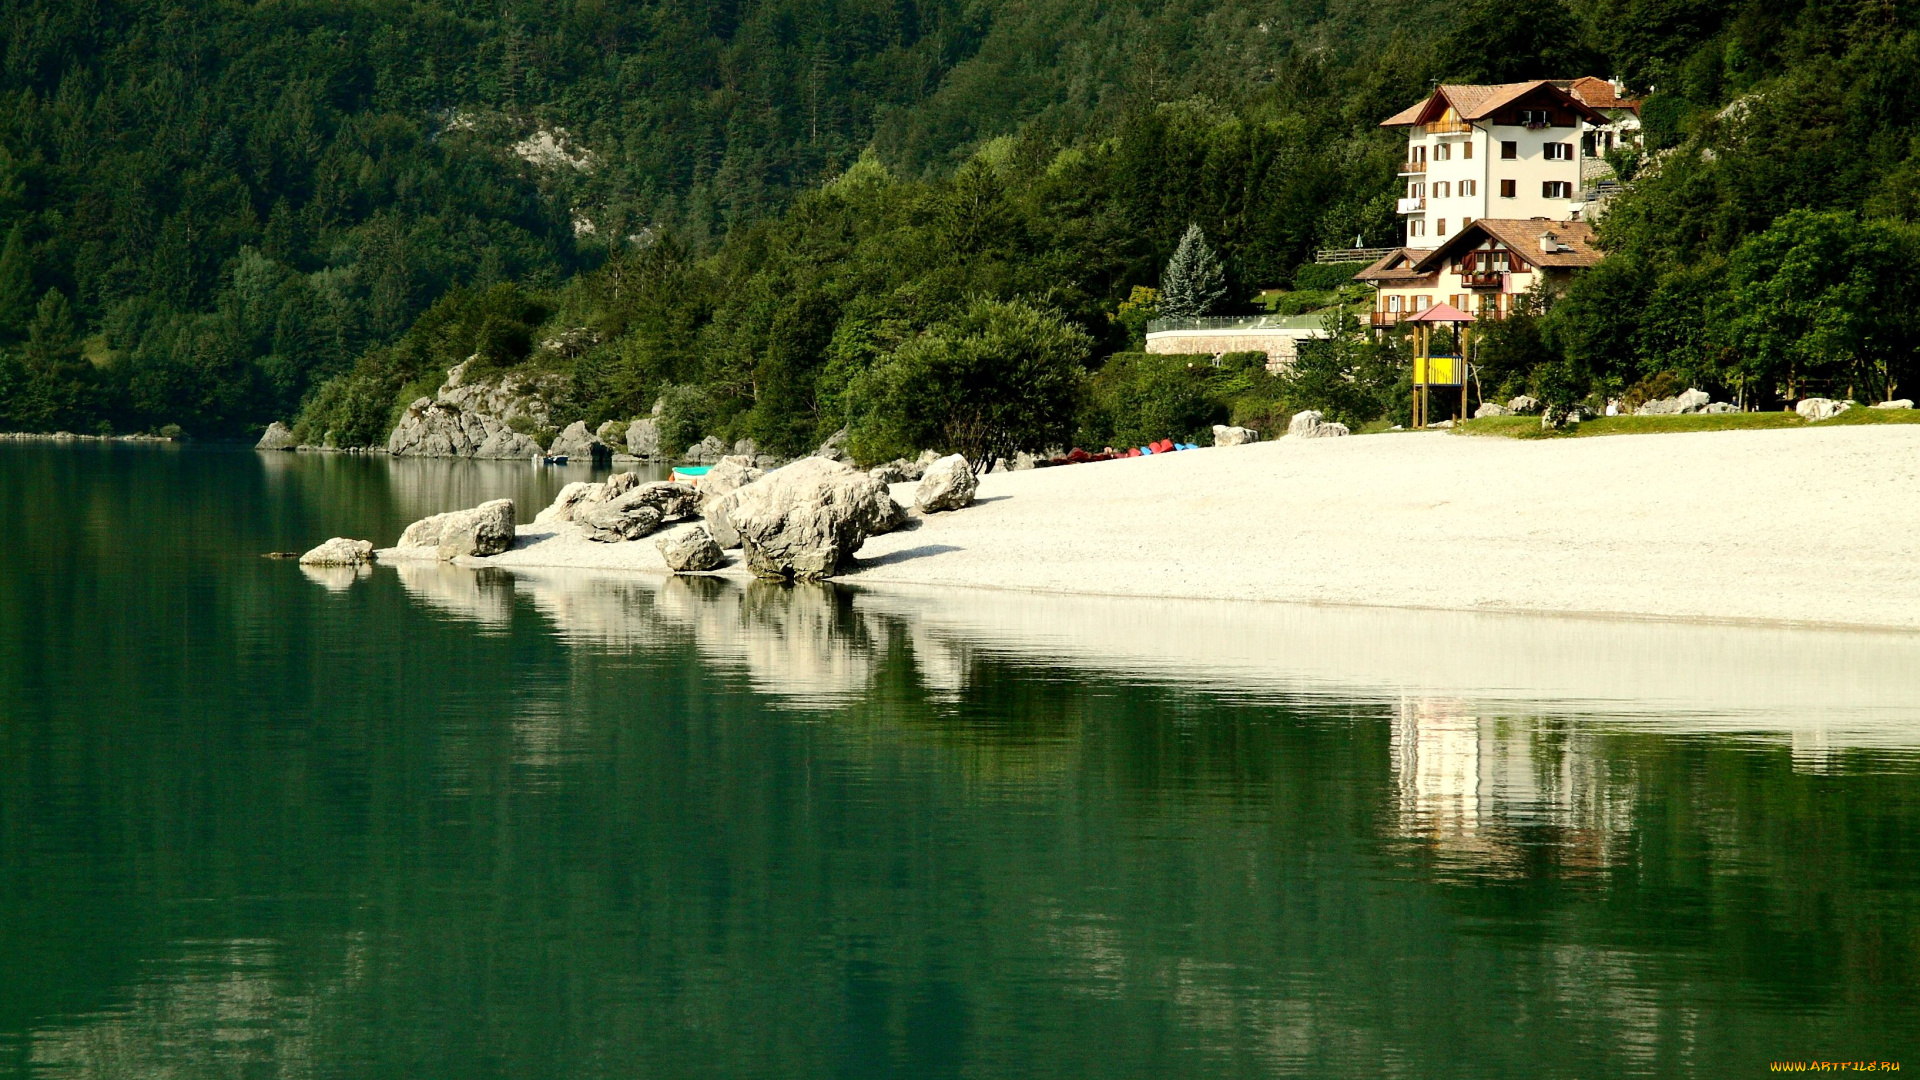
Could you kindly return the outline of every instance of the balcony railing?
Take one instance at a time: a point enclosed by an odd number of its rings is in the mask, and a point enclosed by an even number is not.
[[[1147,330],[1150,334],[1174,331],[1315,331],[1322,329],[1328,313],[1321,311],[1295,316],[1237,316],[1161,318],[1149,320]]]
[[[1423,161],[1408,161],[1403,163],[1400,169],[1400,175],[1409,175],[1424,174],[1427,168],[1427,162]]]
[[[1391,311],[1373,311],[1370,317],[1371,327],[1390,327],[1395,325],[1404,317],[1413,313]]]
[[[1396,211],[1403,214],[1420,212],[1426,210],[1426,200],[1423,196],[1416,198],[1399,198]]]
[[[1425,132],[1431,134],[1464,133],[1472,130],[1471,124],[1457,120],[1442,120],[1424,124]]]
[[[1470,289],[1497,289],[1502,287],[1503,281],[1503,274],[1499,272],[1478,272],[1474,273],[1461,273],[1460,278],[1463,286]]]

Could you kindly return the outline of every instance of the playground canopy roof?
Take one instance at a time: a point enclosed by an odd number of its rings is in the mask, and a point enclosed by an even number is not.
[[[1473,323],[1476,317],[1463,312],[1449,304],[1443,303],[1429,307],[1400,321],[1419,323]]]

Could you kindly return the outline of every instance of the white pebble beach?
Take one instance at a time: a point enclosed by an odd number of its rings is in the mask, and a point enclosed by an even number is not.
[[[1598,615],[1920,629],[1920,426],[1890,425],[1523,441],[1429,432],[1270,442],[984,476],[971,508],[926,516],[916,528],[871,538],[839,579],[848,583],[978,587],[1078,594]],[[471,564],[667,571],[652,538],[617,544],[588,543],[572,526],[522,526],[514,550]],[[913,484],[895,485],[895,500],[911,506]],[[746,576],[736,556],[724,575]]]

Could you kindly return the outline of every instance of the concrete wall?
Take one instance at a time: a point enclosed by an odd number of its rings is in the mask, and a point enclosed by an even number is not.
[[[1297,355],[1297,342],[1302,339],[1318,339],[1326,336],[1322,330],[1280,330],[1221,329],[1217,330],[1183,330],[1148,333],[1144,351],[1155,354],[1191,354],[1213,356],[1228,352],[1260,351],[1268,354],[1268,370],[1275,371],[1291,364]]]

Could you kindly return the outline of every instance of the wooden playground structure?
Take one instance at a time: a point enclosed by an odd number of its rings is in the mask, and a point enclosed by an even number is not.
[[[1467,360],[1473,317],[1445,303],[1427,308],[1403,321],[1412,328],[1413,355],[1412,426],[1416,429],[1423,428],[1432,422],[1433,388],[1457,392],[1457,411],[1452,419],[1463,420],[1467,418],[1469,364]],[[1440,325],[1454,325],[1454,352],[1450,354],[1433,353],[1433,331]],[[1454,398],[1456,394],[1448,392],[1443,397]]]

